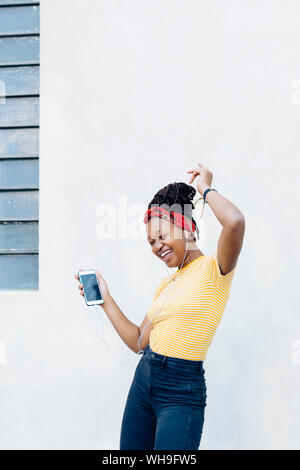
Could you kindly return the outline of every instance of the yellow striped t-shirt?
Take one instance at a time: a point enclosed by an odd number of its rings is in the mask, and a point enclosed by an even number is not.
[[[173,274],[170,281],[168,277],[163,278],[156,290],[152,304],[147,313],[147,317],[153,325],[150,335],[149,345],[153,351],[163,355],[192,360],[205,360],[207,352],[223,314],[229,297],[231,283],[237,266],[230,272],[225,275],[221,274],[217,259],[217,250],[210,256],[204,255],[197,258]]]

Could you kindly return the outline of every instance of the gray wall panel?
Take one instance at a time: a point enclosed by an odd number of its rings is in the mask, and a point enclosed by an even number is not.
[[[0,254],[0,289],[38,289],[38,255],[33,254],[31,255],[6,255]]]
[[[31,63],[39,63],[39,37],[16,37],[14,38],[0,38],[0,65],[16,64],[20,64],[25,65]]]
[[[39,124],[39,98],[37,97],[28,98],[6,98],[5,103],[0,106],[0,126],[33,126]]]
[[[39,196],[38,191],[32,190],[34,191],[8,191],[0,192],[0,220],[38,220],[38,204]]]
[[[39,94],[39,66],[27,66],[23,67],[10,67],[0,68],[0,96],[18,95],[35,94]]]
[[[29,4],[36,3],[40,3],[33,0],[0,0],[0,5],[11,5],[23,3]]]
[[[39,246],[38,222],[28,223],[21,223],[16,222],[14,223],[0,223],[0,253],[8,250],[17,251],[21,250],[36,251],[37,253]]]
[[[35,128],[36,129],[0,129],[0,158],[27,157],[37,157],[39,154],[39,129]]]
[[[39,32],[39,6],[25,6],[23,7],[13,7],[1,8],[0,13],[0,35],[5,34],[19,34],[24,33],[28,34],[31,33],[35,34]]]
[[[30,188],[38,188],[39,184],[39,160],[23,159],[25,160],[0,160],[0,189]]]

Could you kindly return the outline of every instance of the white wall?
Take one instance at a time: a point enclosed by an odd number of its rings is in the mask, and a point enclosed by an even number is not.
[[[300,337],[298,300],[299,256],[299,130],[300,108],[299,26],[300,3],[292,1],[256,0],[166,1],[41,0],[41,15],[40,288],[39,292],[1,292],[0,335],[2,358],[0,362],[0,445],[2,449],[118,449],[122,414],[136,365],[140,359],[124,345],[99,307],[105,326],[104,338],[117,358],[124,361],[128,355],[131,361],[124,367],[114,360],[100,339],[102,325],[96,309],[88,308],[79,294],[73,274],[80,268],[99,268],[124,313],[137,324],[141,322],[150,304],[155,286],[166,273],[163,265],[153,257],[145,239],[102,240],[97,237],[98,209],[103,202],[117,205],[120,197],[126,197],[129,206],[135,203],[146,205],[159,188],[173,181],[188,181],[185,170],[201,161],[214,172],[213,187],[239,207],[246,219],[245,239],[224,317],[206,360],[208,399],[201,449],[299,449],[300,373]],[[207,204],[203,221],[199,246],[205,254],[211,254],[216,246],[221,227]]]

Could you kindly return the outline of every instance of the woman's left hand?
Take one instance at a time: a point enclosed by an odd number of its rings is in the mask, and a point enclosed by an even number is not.
[[[197,189],[199,193],[203,196],[203,194],[206,189],[211,187],[213,176],[213,174],[207,167],[200,163],[198,163],[198,167],[195,168],[191,170],[186,171],[191,174],[191,177],[189,183],[190,184],[194,181],[197,176],[199,175],[199,177],[197,183]]]

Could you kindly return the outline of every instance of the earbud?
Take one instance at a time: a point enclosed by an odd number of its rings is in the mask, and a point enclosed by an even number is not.
[[[185,239],[189,241],[191,240],[189,240],[190,232],[186,230],[185,230],[184,231],[185,235]],[[196,238],[193,234],[193,240],[195,243],[196,239]]]

